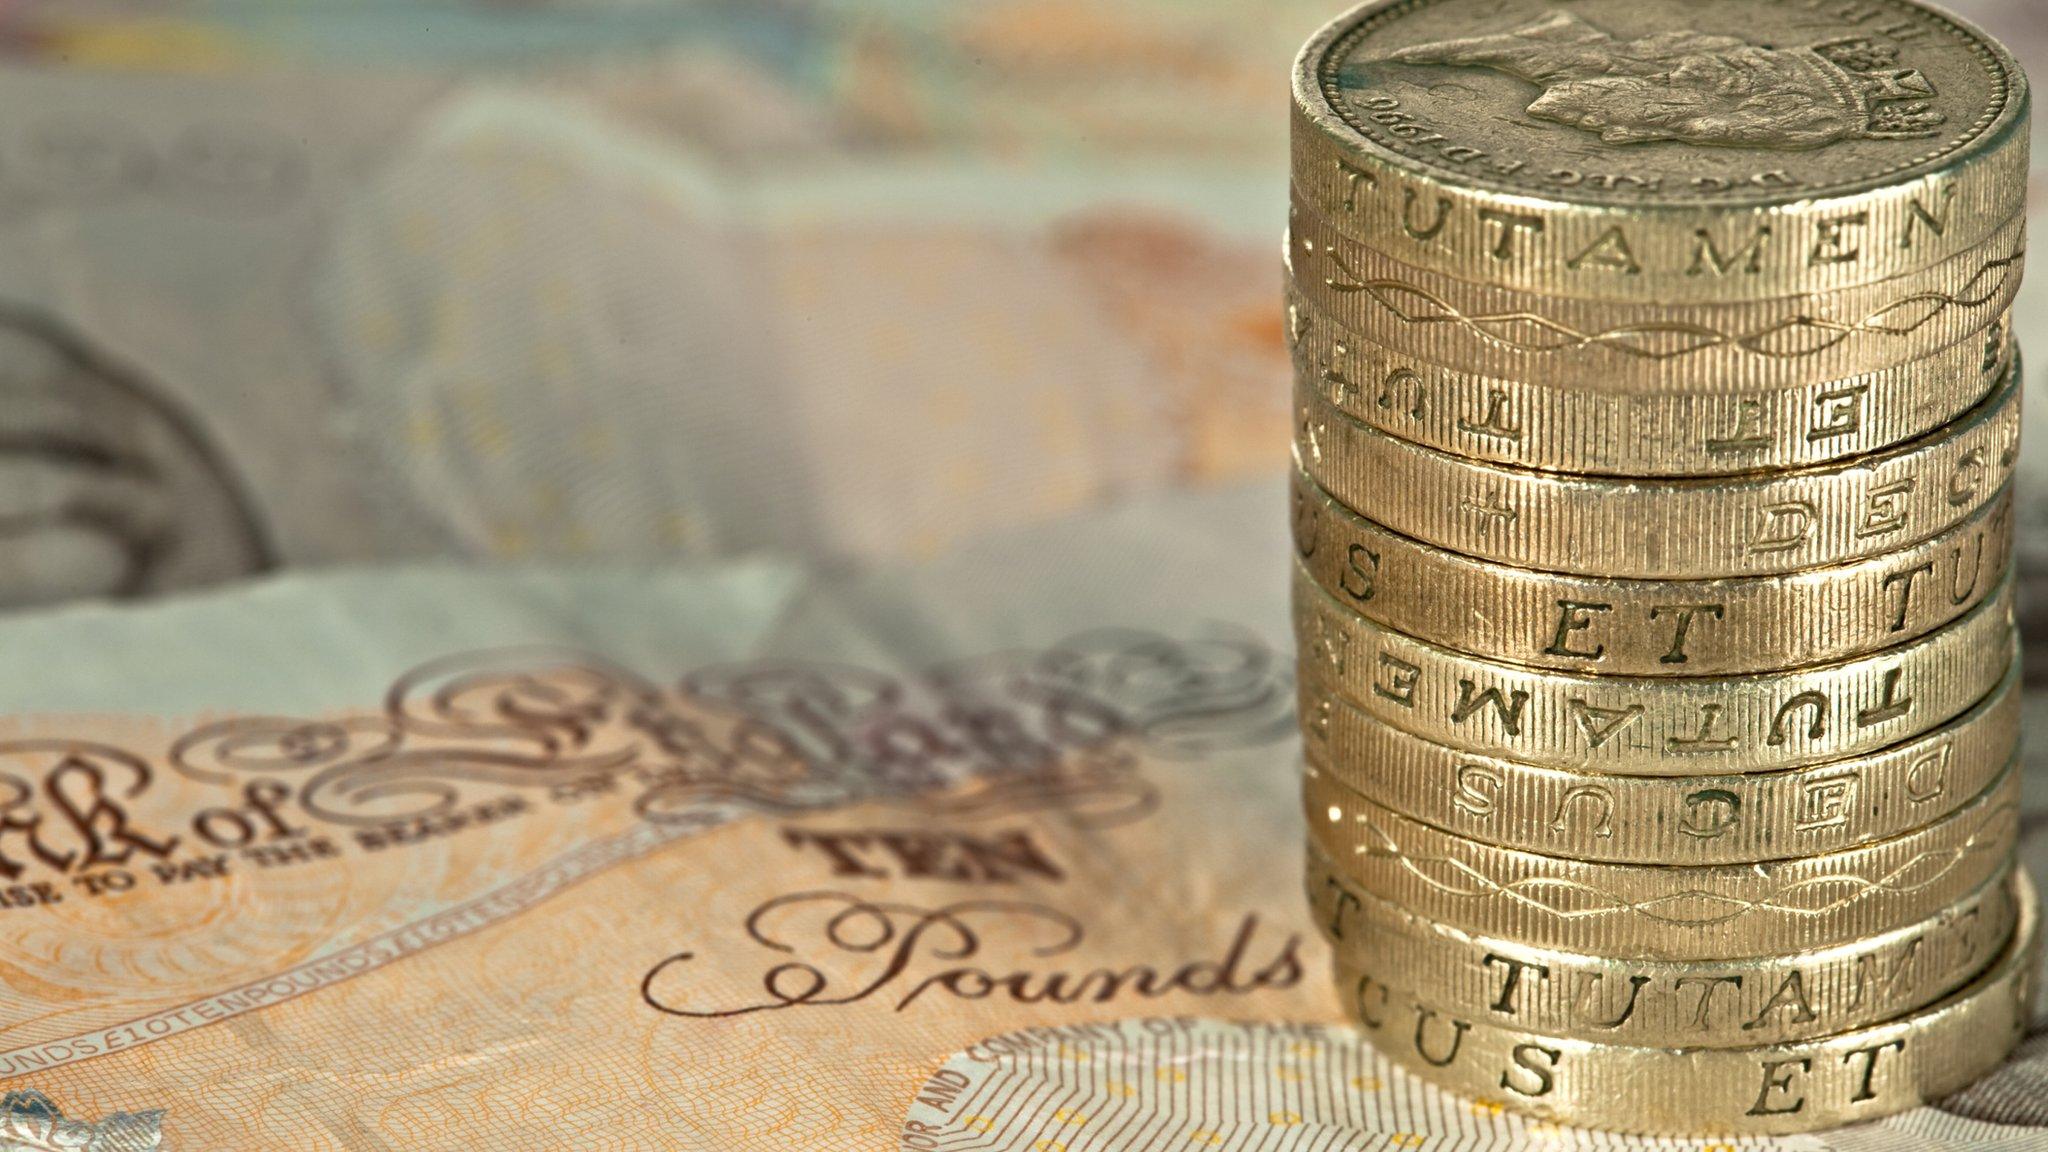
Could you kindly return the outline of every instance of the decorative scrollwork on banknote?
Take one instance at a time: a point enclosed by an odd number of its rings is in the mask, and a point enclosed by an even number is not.
[[[481,739],[502,739],[515,745],[532,744],[545,756],[565,755],[586,747],[629,706],[658,698],[660,689],[625,668],[584,653],[542,649],[513,649],[446,658],[421,665],[398,679],[386,693],[385,712],[410,733],[475,742]]]
[[[1104,629],[1083,633],[1037,652],[1004,653],[942,667],[929,677],[937,691],[961,708],[970,709],[1004,701],[1031,701],[1044,709],[1053,729],[1075,744],[1100,746],[1118,738],[1134,741],[1152,755],[1170,759],[1198,757],[1229,748],[1259,746],[1290,738],[1292,670],[1261,639],[1240,630],[1213,626],[1191,641],[1140,630]]]
[[[763,1000],[738,1006],[707,1008],[690,1007],[680,974],[696,956],[692,951],[673,954],[653,966],[642,980],[641,993],[648,1006],[672,1016],[720,1018],[802,1006],[837,1006],[860,1002],[895,984],[920,959],[952,965],[981,955],[990,929],[1022,933],[1021,951],[1037,960],[1054,957],[1078,947],[1085,933],[1080,922],[1064,912],[1036,903],[1008,900],[964,901],[928,909],[900,903],[871,901],[842,892],[808,891],[773,898],[754,909],[743,925],[750,940],[776,954],[801,955],[800,947],[822,954],[817,963],[794,958],[769,966],[762,975]],[[894,1004],[899,1011],[928,991],[939,977],[929,976],[912,984]],[[828,975],[827,965],[842,969]]]
[[[923,791],[957,778],[961,770],[1015,772],[1040,769],[1057,755],[1058,719],[1049,738],[1017,728],[974,724],[973,719],[918,692],[916,683],[865,669],[795,662],[716,667],[686,675],[679,684],[680,697],[701,706],[750,716],[782,735],[814,776],[867,792]]]
[[[1135,773],[1134,749],[1169,759],[1292,739],[1291,671],[1270,647],[1248,633],[1215,628],[1189,642],[1139,630],[1092,630],[1039,651],[1009,652],[943,666],[914,681],[899,681],[867,670],[821,665],[746,666],[702,671],[682,680],[685,698],[747,712],[806,758],[813,784],[827,780],[880,802],[915,795],[921,805],[941,804],[957,815],[982,815],[1056,806],[1099,825],[1137,819],[1156,805],[1155,789]]]
[[[754,908],[743,923],[746,939],[776,960],[761,973],[762,998],[736,1004],[699,1001],[689,983],[693,965],[725,971],[693,950],[673,953],[651,966],[640,983],[646,1005],[665,1014],[693,1018],[721,1018],[802,1007],[839,1007],[884,997],[894,1011],[902,1011],[924,999],[1003,1000],[1030,1006],[1154,999],[1179,992],[1199,996],[1234,995],[1295,986],[1304,975],[1300,934],[1273,931],[1254,912],[1243,915],[1215,957],[1081,969],[1061,967],[1060,959],[1080,949],[1086,937],[1085,923],[1065,911],[1033,901],[994,899],[960,901],[930,908],[816,889],[775,897]]]
[[[1216,634],[1190,643],[1142,632],[1097,632],[1036,652],[1011,653],[902,678],[859,668],[797,663],[747,664],[699,671],[668,689],[610,662],[554,649],[514,649],[433,660],[398,678],[377,713],[326,718],[237,717],[193,729],[171,743],[166,760],[177,773],[213,786],[271,777],[292,778],[307,813],[333,824],[363,826],[441,815],[478,800],[527,790],[623,784],[639,787],[635,810],[649,821],[695,820],[709,805],[781,812],[912,797],[967,817],[1058,807],[1096,826],[1136,819],[1154,810],[1157,792],[1137,771],[1136,749],[1173,756],[1220,746],[1270,743],[1291,735],[1291,674],[1274,652],[1249,636]]]
[[[1126,715],[1096,699],[1070,692],[1042,693],[934,677],[925,683],[900,681],[859,669],[814,664],[715,670],[685,678],[684,697],[746,714],[734,733],[758,727],[758,738],[731,743],[781,748],[792,771],[742,797],[734,794],[737,764],[710,775],[676,775],[648,798],[667,808],[717,793],[765,808],[786,810],[810,795],[841,804],[853,799],[884,803],[916,801],[923,809],[935,805],[956,816],[973,817],[1057,807],[1098,826],[1137,818],[1152,810],[1157,799],[1153,786],[1135,773],[1136,762],[1127,749],[1133,727]]]
[[[515,789],[552,785],[567,778],[614,775],[637,763],[642,741],[616,722],[626,706],[649,691],[628,673],[587,658],[517,650],[430,662],[402,676],[388,691],[383,716],[311,720],[270,717],[235,718],[201,727],[174,741],[167,756],[174,771],[217,784],[239,777],[285,772],[308,776],[299,799],[309,813],[335,824],[371,824],[448,812],[464,800],[464,785],[483,784]]]
[[[1245,630],[1215,626],[1190,642],[1153,633],[1123,629],[1091,631],[1050,647],[1031,662],[1031,672],[1043,681],[1108,703],[1122,711],[1128,729],[1151,753],[1169,758],[1199,758],[1223,749],[1264,746],[1293,735],[1292,668],[1261,640]]]
[[[130,819],[124,804],[147,790],[153,775],[149,761],[124,749],[92,742],[57,739],[34,739],[0,742],[0,878],[12,880],[22,875],[30,858],[62,873],[128,863],[136,857],[159,858],[168,855],[177,839],[151,832]]]

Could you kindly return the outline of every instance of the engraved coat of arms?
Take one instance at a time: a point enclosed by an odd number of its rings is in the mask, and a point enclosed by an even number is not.
[[[1844,140],[1906,138],[1931,135],[1945,118],[1928,103],[1936,89],[1918,69],[1897,67],[1897,49],[1862,36],[1793,48],[1756,44],[1731,36],[1675,30],[1623,40],[1572,13],[1558,12],[1510,32],[1415,45],[1393,52],[1389,58],[1401,63],[1489,68],[1527,81],[1543,89],[1527,110],[1530,115],[1594,133],[1611,145],[1673,140],[1698,145],[1795,150],[1815,149]]]

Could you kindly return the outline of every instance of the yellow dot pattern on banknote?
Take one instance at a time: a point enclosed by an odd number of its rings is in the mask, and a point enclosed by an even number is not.
[[[1281,1152],[1485,1147],[1660,1152],[1734,1152],[1738,1148],[1768,1148],[1789,1152],[1818,1152],[1826,1146],[1808,1136],[1721,1144],[1620,1136],[1520,1118],[1497,1102],[1461,1100],[1405,1075],[1354,1033],[1315,1025],[1235,1022],[1184,1018],[1144,1018],[1007,1033],[964,1048],[924,1079],[902,1124],[897,1146],[905,1152],[1053,1152],[1150,1152],[1167,1150],[1236,1149]]]

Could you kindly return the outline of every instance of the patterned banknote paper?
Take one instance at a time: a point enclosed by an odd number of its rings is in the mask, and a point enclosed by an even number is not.
[[[924,556],[1003,525],[1037,523],[1148,491],[1278,472],[1286,463],[1288,390],[1277,241],[1286,215],[1286,74],[1298,44],[1342,3],[1214,0],[783,0],[432,0],[395,4],[13,0],[0,11],[0,455],[0,607],[200,586],[267,569],[434,556],[641,560],[728,555],[757,548],[876,557]],[[1959,2],[2036,66],[2048,61],[2048,29],[2034,0]],[[2048,275],[2031,275],[2020,306],[2022,341],[2038,340]],[[1814,10],[1862,20],[1846,0]]]
[[[294,577],[206,597],[15,617],[0,632],[0,1092],[0,1149],[272,1148],[1137,1149],[1623,1148],[1637,1143],[1530,1124],[1490,1100],[1454,1100],[1405,1078],[1344,1027],[1303,897],[1284,588],[1271,561],[1284,547],[1280,489],[1266,483],[1210,496],[1174,496],[1057,528],[1017,530],[921,564],[831,578],[776,564],[708,565],[668,573],[523,571],[486,575],[423,567]],[[2048,1137],[2048,1039],[1964,1097],[1864,1130],[1777,1143],[1797,1149],[2020,1148]]]
[[[1284,69],[1318,6],[1291,0],[1292,18],[1250,20],[1231,3],[730,3],[131,4],[33,0],[0,7],[0,316],[0,606],[198,586],[273,567],[423,556],[649,559],[723,555],[767,547],[807,554],[924,555],[998,525],[1044,521],[1136,492],[1269,472],[1285,460],[1287,396],[1276,249],[1285,176]]]

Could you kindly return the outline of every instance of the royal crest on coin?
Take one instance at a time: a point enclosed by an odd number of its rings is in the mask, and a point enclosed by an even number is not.
[[[1936,88],[1918,69],[1897,67],[1897,49],[1865,37],[1843,38],[1796,48],[1754,43],[1732,36],[1675,30],[1622,40],[1570,12],[1556,12],[1512,31],[1416,45],[1395,51],[1389,58],[1400,63],[1487,68],[1526,80],[1543,90],[1526,109],[1532,116],[1592,132],[1611,145],[1673,140],[1696,145],[1806,151],[1851,139],[1898,139],[1932,135],[1945,118],[1928,103]]]

